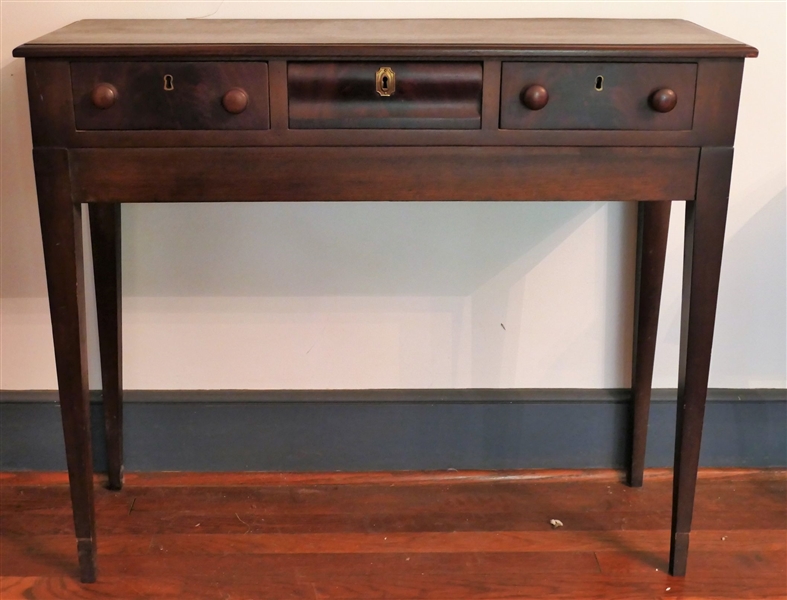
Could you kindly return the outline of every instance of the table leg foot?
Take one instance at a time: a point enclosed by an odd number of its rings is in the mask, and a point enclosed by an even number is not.
[[[82,583],[94,583],[96,580],[96,545],[94,539],[77,539],[77,546],[80,574],[80,579]]]
[[[669,565],[669,574],[680,577],[685,576],[688,556],[690,534],[687,532],[685,533],[675,533],[672,537],[671,541]]]
[[[119,471],[115,471],[108,473],[108,479],[106,489],[113,491],[118,491],[122,490],[124,482],[124,470],[121,464]]]

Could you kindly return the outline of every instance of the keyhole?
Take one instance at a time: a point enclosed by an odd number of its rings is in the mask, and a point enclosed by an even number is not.
[[[164,90],[166,91],[170,91],[174,90],[173,76],[169,74],[165,74],[167,75],[164,75]]]
[[[597,76],[596,80],[595,81],[595,87],[596,91],[602,91],[603,89],[603,83],[604,79],[603,76]]]
[[[390,67],[379,67],[375,76],[375,88],[378,94],[383,97],[388,97],[392,95],[396,88],[396,81],[395,74]]]

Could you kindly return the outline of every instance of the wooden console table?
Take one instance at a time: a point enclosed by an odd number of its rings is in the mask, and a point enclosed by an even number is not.
[[[80,212],[88,204],[95,273],[110,487],[122,486],[120,203],[207,201],[635,201],[639,207],[633,385],[634,404],[629,484],[641,486],[659,303],[671,200],[687,200],[684,273],[670,570],[673,575],[685,574],[707,385],[739,98],[744,58],[758,55],[754,48],[681,20],[463,20],[406,21],[103,20],[78,22],[15,49],[14,56],[26,58],[35,170],[72,502],[82,582],[96,579],[96,547],[85,331],[85,309]]]

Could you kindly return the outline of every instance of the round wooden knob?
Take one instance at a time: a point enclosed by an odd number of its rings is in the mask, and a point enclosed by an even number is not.
[[[532,85],[523,90],[521,98],[524,105],[531,110],[539,110],[545,107],[548,102],[549,95],[546,89],[540,85]]]
[[[249,98],[247,93],[241,88],[232,88],[223,95],[222,102],[223,107],[229,112],[233,114],[238,114],[244,111],[248,104]]]
[[[93,89],[91,93],[91,101],[94,106],[100,109],[108,109],[114,105],[118,98],[118,93],[116,89],[112,84],[104,83],[98,83]]]
[[[650,97],[649,102],[651,107],[658,112],[665,113],[674,109],[677,103],[677,94],[672,89],[664,88],[655,91]]]

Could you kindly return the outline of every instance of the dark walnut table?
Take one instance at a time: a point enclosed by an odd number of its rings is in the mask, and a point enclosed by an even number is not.
[[[88,204],[95,274],[110,487],[122,486],[120,204],[125,202],[328,201],[637,201],[638,228],[630,485],[641,486],[661,285],[671,200],[687,201],[670,572],[685,574],[707,387],[743,63],[756,49],[690,23],[676,20],[581,20],[256,21],[252,20],[97,20],[77,22],[17,48],[13,54],[26,60],[35,171],[69,476],[82,582],[96,579],[96,547],[85,331],[85,301],[80,213]]]

